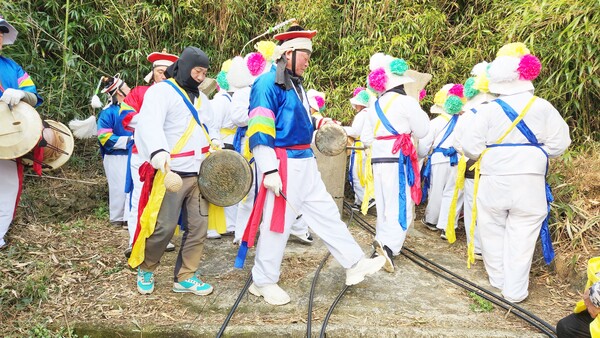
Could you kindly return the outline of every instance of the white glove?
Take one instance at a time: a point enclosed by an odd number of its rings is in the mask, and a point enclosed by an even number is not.
[[[170,164],[170,155],[169,153],[165,151],[161,151],[152,157],[150,162],[153,167],[154,168],[160,170],[164,173],[168,172],[168,167]]]
[[[211,153],[216,151],[219,150],[223,149],[224,145],[223,141],[222,140],[217,138],[213,138],[211,141],[211,146],[209,150]]]
[[[15,105],[19,103],[25,96],[25,92],[22,90],[15,89],[11,88],[7,88],[4,92],[0,100],[10,105]]]
[[[279,196],[282,189],[282,181],[280,176],[278,172],[277,171],[269,174],[265,175],[263,183],[264,186],[271,191],[277,196]]]

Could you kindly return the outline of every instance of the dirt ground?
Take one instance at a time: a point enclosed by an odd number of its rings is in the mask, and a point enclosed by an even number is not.
[[[236,251],[229,238],[207,242],[203,271],[206,279],[217,286],[214,296],[203,301],[187,302],[185,296],[170,292],[170,283],[175,254],[165,253],[164,264],[156,273],[157,289],[150,297],[140,297],[135,290],[135,272],[128,268],[123,252],[127,246],[127,230],[110,227],[106,202],[107,190],[101,162],[92,141],[82,144],[67,166],[42,178],[27,176],[19,211],[8,235],[10,246],[0,254],[0,335],[8,337],[64,337],[75,336],[72,332],[88,332],[84,328],[89,325],[108,329],[115,336],[127,336],[133,332],[143,333],[149,327],[161,327],[207,325],[218,329],[239,291],[248,277],[249,267],[239,271],[231,267]],[[550,266],[544,265],[540,254],[536,254],[530,278],[530,296],[522,305],[555,326],[557,320],[570,313],[585,283],[585,262],[594,252],[575,252],[564,245],[557,247],[557,260]],[[414,225],[420,236],[409,236],[406,245],[424,255],[439,258],[465,256],[466,250],[464,231],[458,230],[456,244],[450,245],[439,238],[439,234],[426,230],[417,220]],[[291,244],[289,250],[300,250],[301,255],[286,255],[281,280],[306,282],[323,257],[324,250],[311,250],[299,244]],[[267,315],[241,309],[231,323],[251,330],[256,323],[290,325],[303,324],[307,314],[295,307]],[[363,248],[369,248],[371,236],[356,226],[351,226],[352,232]],[[314,309],[315,320],[322,320],[328,306],[322,305]],[[397,258],[397,265],[410,264],[405,258]],[[507,316],[498,308],[491,315]],[[471,273],[484,273],[480,264]],[[211,259],[211,254],[221,253],[219,260]],[[224,296],[232,301],[216,302]],[[515,319],[509,325],[522,326]],[[300,284],[307,290],[309,285]]]

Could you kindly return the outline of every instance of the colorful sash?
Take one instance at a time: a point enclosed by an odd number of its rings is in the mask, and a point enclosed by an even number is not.
[[[398,222],[401,226],[403,230],[407,230],[406,208],[407,204],[405,193],[405,189],[407,182],[411,189],[411,196],[415,204],[419,204],[421,200],[420,178],[416,151],[412,142],[410,134],[399,134],[393,127],[382,110],[379,104],[379,99],[375,103],[375,109],[381,123],[392,135],[375,137],[378,140],[395,140],[392,150],[392,154],[400,153],[398,159],[399,191],[399,209]]]
[[[540,231],[540,235],[545,262],[549,265],[555,257],[555,253],[552,245],[552,241],[548,224],[550,216],[551,206],[551,202],[554,200],[550,186],[546,179],[545,183],[545,187],[547,206],[547,215],[542,224]],[[542,151],[546,157],[546,161],[545,178],[547,175],[549,166],[548,155],[546,151],[542,148],[543,144],[538,142],[537,138],[527,125],[521,120],[516,123],[516,128],[525,136],[529,143],[517,144],[492,144],[487,147],[510,146],[532,146],[536,147]],[[519,116],[510,105],[500,99],[493,100],[501,106],[507,116],[514,122]]]
[[[145,257],[145,251],[146,239],[150,237],[154,231],[160,209],[166,190],[164,183],[165,174],[159,169],[154,176],[152,183],[152,189],[147,203],[141,212],[141,216],[138,222],[136,233],[132,247],[132,252],[128,262],[131,267],[135,268],[143,262]],[[182,136],[172,149],[171,156],[179,154],[193,133],[196,123],[201,126],[210,144],[210,138],[207,133],[206,128],[199,120],[197,111],[202,105],[200,98],[196,101],[196,105],[192,104],[188,96],[177,84],[173,79],[162,81],[170,84],[181,97],[186,105],[189,109],[194,119],[189,122],[188,126]]]
[[[238,253],[234,265],[235,268],[243,268],[248,249],[254,246],[256,234],[259,228],[265,203],[267,190],[264,184],[264,174],[260,184],[259,191],[254,204],[248,223],[244,232]],[[311,148],[309,143],[304,145],[300,145],[285,147],[278,147],[274,148],[277,157],[280,161],[278,171],[282,181],[282,193],[287,196],[287,149],[294,150],[302,150]],[[284,233],[285,221],[286,201],[282,195],[275,197],[273,209],[273,213],[271,219],[270,230],[279,233]]]

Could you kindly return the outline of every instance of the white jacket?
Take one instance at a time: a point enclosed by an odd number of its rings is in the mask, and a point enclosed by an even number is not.
[[[149,161],[151,155],[161,149],[171,152],[175,145],[183,135],[193,117],[181,96],[164,80],[150,87],[145,95],[143,104],[140,110],[135,136],[136,144],[140,155],[145,161]],[[209,141],[199,125],[196,125],[195,129],[187,143],[180,152],[183,153],[193,152],[192,155],[172,158],[170,166],[173,171],[184,173],[198,173],[201,162],[204,158],[203,149],[206,150],[209,145]],[[207,126],[210,138],[219,138],[219,127],[215,126],[210,101],[201,91],[199,96],[194,103],[201,99],[201,104],[198,111],[199,120]]]
[[[481,160],[481,175],[545,174],[547,158],[539,148],[532,146],[506,146],[489,148]],[[490,102],[477,106],[477,111],[469,127],[464,129],[459,141],[466,155],[473,159],[477,159],[488,145],[494,144],[506,131],[512,123],[498,103]],[[543,144],[542,148],[548,153],[549,157],[556,157],[563,153],[571,143],[568,126],[559,113],[549,102],[541,98],[537,98],[523,120],[536,137],[539,143]],[[498,96],[498,97],[512,107],[519,115],[533,95],[529,92],[523,92],[518,94]],[[515,127],[501,143],[529,143],[525,136]]]
[[[417,100],[411,97],[391,92],[386,92],[379,99],[379,105],[383,111],[390,100],[398,95],[385,114],[390,123],[399,134],[410,134],[419,140],[427,135],[430,125],[429,117],[421,108]],[[368,110],[360,140],[367,146],[372,146],[372,158],[398,158],[400,153],[392,154],[394,140],[377,140],[376,137],[392,135],[381,123],[376,131],[375,128],[379,119],[374,106]]]

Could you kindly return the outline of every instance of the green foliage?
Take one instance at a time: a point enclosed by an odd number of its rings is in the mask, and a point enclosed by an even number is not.
[[[473,302],[474,303],[470,304],[470,309],[474,312],[491,312],[494,308],[493,304],[491,302],[472,292],[467,293],[472,300]]]
[[[73,329],[69,329],[62,327],[55,330],[49,328],[44,324],[36,324],[35,326],[29,329],[29,338],[63,338],[65,337],[76,338],[80,337],[74,333]],[[89,335],[85,335],[81,338],[89,338]]]
[[[444,83],[463,83],[474,65],[484,60],[491,61],[499,47],[508,42],[523,41],[542,62],[542,73],[535,83],[537,94],[553,103],[569,122],[576,142],[588,137],[599,140],[600,120],[595,113],[600,102],[600,62],[598,57],[600,12],[597,0],[454,1],[450,0],[420,1],[397,0],[345,1],[317,0],[313,1],[171,0],[118,1],[98,2],[79,0],[15,0],[0,2],[0,11],[21,32],[15,45],[6,47],[4,53],[24,66],[37,84],[46,103],[39,109],[43,115],[62,120],[85,116],[94,113],[88,104],[100,76],[120,72],[129,85],[140,84],[149,67],[145,57],[148,53],[164,49],[177,54],[187,45],[202,47],[212,60],[211,75],[215,77],[223,61],[237,54],[245,43],[277,23],[295,17],[306,28],[318,30],[311,66],[306,74],[306,85],[327,93],[328,115],[349,124],[354,114],[348,100],[356,86],[365,86],[370,56],[376,52],[383,52],[405,59],[410,67],[435,75],[427,90],[434,94]],[[428,95],[423,103],[426,108],[433,103]],[[252,51],[250,45],[242,53]]]
[[[97,219],[101,220],[105,220],[109,218],[109,211],[106,205],[99,205],[94,211],[94,215]]]

